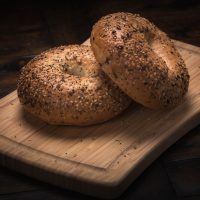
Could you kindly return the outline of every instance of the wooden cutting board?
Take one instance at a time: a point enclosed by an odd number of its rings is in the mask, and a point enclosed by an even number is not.
[[[18,99],[15,91],[0,100],[0,163],[9,168],[27,175],[58,186],[71,189],[79,192],[99,197],[108,198],[113,198],[119,196],[138,175],[164,151],[171,145],[191,129],[200,123],[200,48],[183,43],[175,41],[176,45],[183,57],[188,67],[191,78],[189,91],[183,103],[174,109],[154,111],[148,109],[134,103],[120,115],[112,120],[98,125],[84,127],[64,126],[51,126],[23,111]]]

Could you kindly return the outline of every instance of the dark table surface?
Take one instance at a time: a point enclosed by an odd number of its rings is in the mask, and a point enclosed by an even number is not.
[[[78,1],[63,2],[53,1],[43,1],[39,3],[32,1],[0,1],[0,97],[4,96],[16,89],[16,83],[20,68],[32,58],[39,53],[48,48],[65,44],[81,43],[89,37],[91,28],[95,21],[100,17],[106,14],[119,11],[126,11],[138,13],[152,21],[170,36],[171,38],[195,45],[200,47],[200,1],[173,0],[153,1],[136,1],[120,0],[116,1],[112,0],[102,1]],[[183,200],[200,200],[200,125],[187,134],[172,146],[150,166],[144,172],[127,190],[119,199],[147,199],[162,200],[160,199],[172,200],[176,199]],[[42,199],[55,200],[93,199],[94,198],[58,188],[32,179],[11,171],[0,166],[0,199],[4,199],[8,200],[15,199]]]

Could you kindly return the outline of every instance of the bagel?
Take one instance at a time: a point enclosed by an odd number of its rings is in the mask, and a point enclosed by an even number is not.
[[[92,49],[97,60],[105,73],[129,96],[135,101],[147,107],[155,109],[162,108],[177,106],[182,100],[188,89],[189,81],[189,76],[188,71],[184,62],[174,45],[167,35],[146,19],[134,14],[120,12],[122,13],[114,13],[101,18],[93,27],[90,39]]]
[[[102,122],[112,118],[124,110],[130,103],[131,99],[120,90],[107,76],[100,68],[89,46],[81,45],[71,45],[67,46],[63,46],[51,49],[37,56],[26,65],[23,67],[19,78],[17,91],[19,99],[25,110],[40,118],[50,124],[61,125],[88,125]]]

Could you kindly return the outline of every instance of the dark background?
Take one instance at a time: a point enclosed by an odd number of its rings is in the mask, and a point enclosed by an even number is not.
[[[20,68],[28,61],[36,55],[48,48],[65,44],[81,43],[89,37],[92,26],[100,17],[106,14],[119,11],[125,11],[138,13],[152,21],[172,38],[184,42],[198,46],[200,46],[200,1],[188,0],[165,0],[161,1],[133,0],[106,0],[98,1],[81,0],[77,1],[42,1],[38,2],[34,1],[0,1],[0,97],[5,96],[16,88],[16,83]],[[157,200],[168,199],[172,200],[176,199],[183,200],[200,200],[200,125],[185,136],[175,144],[150,166],[128,189],[119,199],[152,199]],[[6,200],[17,199],[41,199],[48,198],[49,200],[56,199],[93,199],[93,198],[66,190],[62,190],[10,171],[0,166],[0,199]]]

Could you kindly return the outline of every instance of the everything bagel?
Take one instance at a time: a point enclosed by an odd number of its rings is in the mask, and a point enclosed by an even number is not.
[[[23,107],[28,111],[50,124],[85,125],[100,123],[109,119],[115,116],[121,112],[130,104],[131,100],[108,78],[100,68],[89,46],[79,45],[70,45],[51,49],[43,53],[36,57],[23,67],[21,73],[18,83],[18,96]]]
[[[188,89],[189,81],[189,74],[184,62],[172,42],[165,33],[161,31],[154,25],[146,19],[130,13],[114,13],[101,18],[93,27],[90,39],[91,45],[97,60],[105,73],[128,95],[135,101],[144,105],[145,106],[156,109],[156,108],[171,107],[178,105],[182,100]]]

